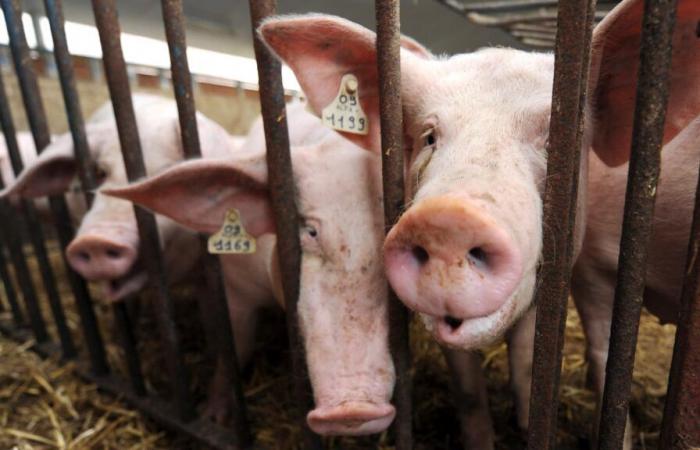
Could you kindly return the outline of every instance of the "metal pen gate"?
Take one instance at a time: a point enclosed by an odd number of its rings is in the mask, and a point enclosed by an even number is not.
[[[544,260],[535,301],[538,305],[528,448],[534,450],[555,448],[558,390],[572,254],[571,232],[573,228],[592,30],[595,16],[595,0],[560,0],[557,25],[554,86],[544,207]],[[68,267],[69,281],[77,307],[89,362],[81,365],[79,373],[105,390],[119,395],[168,428],[183,432],[216,448],[254,448],[248,423],[231,331],[217,261],[210,256],[207,263],[209,295],[199,299],[205,322],[214,325],[205,342],[214,355],[226,355],[226,374],[233,386],[234,412],[231,429],[225,429],[195,415],[169,299],[154,217],[140,208],[135,208],[145,263],[156,292],[156,319],[171,385],[172,398],[162,398],[146,391],[128,311],[123,302],[113,305],[113,320],[118,328],[128,371],[128,380],[111,372],[86,282]],[[600,428],[600,449],[620,448],[624,433],[644,279],[644,265],[650,232],[663,127],[676,0],[647,0],[644,18],[634,136],[608,367]],[[43,227],[30,201],[23,201],[19,214],[7,204],[0,205],[2,244],[8,250],[20,287],[22,303],[9,274],[4,251],[0,251],[0,273],[14,322],[0,324],[2,331],[17,337],[33,336],[38,351],[45,354],[60,352],[65,359],[77,359],[77,350],[68,329],[43,237]],[[272,202],[278,234],[280,268],[287,309],[287,322],[296,400],[302,413],[312,402],[296,314],[299,285],[300,250],[280,65],[254,33]],[[664,450],[700,447],[700,338],[699,261],[693,257],[700,245],[700,199],[697,195],[680,319],[678,328],[660,444]],[[114,0],[91,0],[103,51],[105,72],[116,119],[124,162],[130,182],[145,175],[126,67],[121,49],[119,24]],[[398,0],[376,0],[376,12],[382,143],[383,150],[402,148],[403,133],[400,81]],[[96,185],[64,29],[60,0],[44,0],[54,43],[54,54],[79,167],[78,175],[89,205]],[[187,157],[200,156],[191,78],[187,62],[182,0],[161,0],[170,55],[173,87],[178,107],[182,141]],[[22,25],[20,0],[0,0],[7,24],[13,60],[32,134],[39,151],[51,141]],[[390,293],[390,342],[397,374],[394,402],[396,407],[396,449],[409,449],[413,447],[408,313],[401,303]],[[403,208],[403,164],[401,151],[382,151],[386,229],[396,222]],[[27,229],[39,264],[60,346],[50,339],[22,248],[22,229]],[[0,120],[16,175],[23,169],[5,88],[0,77]],[[63,250],[73,237],[65,200],[61,196],[49,199],[59,242]],[[275,13],[275,0],[249,0],[253,30],[266,17]],[[300,426],[304,428],[303,448],[322,448],[319,438],[310,431],[300,413]]]

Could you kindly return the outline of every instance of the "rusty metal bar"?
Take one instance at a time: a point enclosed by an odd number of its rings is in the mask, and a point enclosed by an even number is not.
[[[376,49],[379,79],[382,170],[384,201],[385,231],[388,232],[396,223],[404,208],[403,149],[403,128],[400,55],[400,17],[398,0],[375,0],[375,15],[377,27]],[[396,381],[393,398],[397,411],[395,422],[396,446],[398,450],[413,448],[412,425],[412,382],[410,372],[411,361],[409,343],[409,313],[406,307],[400,302],[389,286],[389,316],[390,328],[389,335],[390,347],[396,372]]]
[[[670,373],[661,432],[659,450],[686,450],[692,448],[700,448],[700,262],[697,257],[700,247],[700,177],[696,189],[693,218],[687,256],[685,278],[681,298],[681,307],[675,341],[673,357]]]
[[[23,325],[24,321],[23,313],[19,305],[17,294],[13,281],[8,270],[8,262],[5,256],[4,249],[3,247],[7,247],[9,252],[9,247],[4,243],[5,237],[3,233],[3,242],[1,247],[0,245],[0,278],[2,281],[6,297],[11,310],[15,326],[19,327]],[[7,206],[3,204],[0,208],[3,211],[0,214],[0,220],[4,221],[7,220],[8,210]]]
[[[121,46],[121,32],[114,0],[91,0],[103,52],[104,69],[112,101],[127,177],[130,182],[146,176],[146,170],[143,158],[130,90],[129,81]],[[157,226],[154,215],[137,206],[133,206],[139,230],[141,252],[151,285],[156,289],[155,306],[155,314],[163,346],[164,359],[172,382],[171,388],[178,414],[181,420],[189,421],[195,416],[189,390],[188,378],[180,349],[176,328],[172,318],[172,308],[167,290],[166,275],[164,271],[164,264],[160,250]]]
[[[250,448],[252,443],[242,385],[227,301],[221,278],[221,271],[218,259],[213,255],[208,254],[206,238],[201,237],[201,245],[204,257],[209,295],[198,298],[201,309],[206,320],[205,327],[212,327],[210,346],[214,349],[214,353],[225,367],[226,378],[233,386],[232,424],[236,438],[235,444],[242,448]],[[161,0],[166,36],[169,48],[173,88],[178,108],[183,149],[186,158],[202,157],[198,132],[195,103],[193,94],[192,79],[188,64],[184,14],[181,0]]]
[[[539,281],[534,300],[537,306],[536,328],[529,424],[528,450],[542,450],[553,448],[555,443],[558,393],[564,331],[572,261],[572,239],[576,208],[576,200],[583,120],[582,103],[585,98],[585,84],[590,46],[594,0],[560,0],[559,9],[552,108],[548,152],[548,160],[543,211],[543,262],[539,270]]]
[[[9,253],[10,248],[7,242],[7,236],[4,232],[0,232],[0,278],[2,281],[7,300],[10,306],[15,326],[20,327],[24,324],[24,315],[18,301],[17,293],[11,276],[8,270],[8,262],[5,256],[4,249],[7,248]],[[0,222],[6,223],[12,220],[10,216],[12,213],[10,206],[5,202],[0,202]],[[4,181],[0,175],[0,190],[5,187]]]
[[[94,190],[97,186],[93,167],[90,160],[90,156],[86,133],[73,71],[72,59],[69,53],[65,34],[61,0],[44,0],[45,8],[49,22],[54,46],[54,55],[59,76],[68,120],[73,140],[75,157],[78,163],[78,174],[88,208],[92,203]],[[102,338],[92,305],[92,301],[85,282],[78,274],[73,271],[65,258],[64,252],[62,252],[70,283],[75,296],[76,304],[81,321],[81,328],[85,338],[92,369],[96,374],[104,374],[109,371]],[[61,246],[65,249],[73,235],[73,229],[66,229],[62,233]]]
[[[36,78],[31,65],[31,61],[21,18],[21,10],[18,0],[1,0],[6,25],[10,39],[10,47],[26,113],[37,151],[41,152],[50,142],[50,136]],[[68,329],[55,278],[43,239],[43,231],[35,210],[28,201],[24,203],[28,206],[25,211],[29,233],[36,255],[63,351],[64,357],[68,358],[76,355],[76,349]],[[62,247],[64,231],[71,226],[67,207],[62,196],[48,198]],[[17,145],[7,146],[12,160],[12,165],[17,175],[23,167]],[[14,139],[14,135],[9,138],[6,134],[6,139]]]
[[[113,315],[115,323],[119,333],[119,342],[124,352],[124,357],[127,367],[130,383],[135,395],[140,396],[145,396],[147,392],[145,385],[140,363],[139,351],[133,330],[134,328],[125,303],[131,299],[126,299],[113,306]],[[141,299],[135,299],[136,302]]]
[[[19,230],[27,227],[24,221],[24,215],[20,216],[16,213],[17,209],[7,212],[7,222],[3,221],[2,228],[3,236],[7,236],[7,243],[20,288],[22,292],[24,304],[26,309],[34,336],[38,343],[48,342],[48,335],[46,331],[45,323],[38,305],[38,299],[22,247],[22,238]],[[18,158],[19,152],[14,125],[3,78],[0,74],[0,121],[11,161],[13,153]],[[20,211],[25,211],[34,206],[24,200],[21,204]],[[12,161],[14,170],[16,174],[21,168],[16,165],[17,161]]]
[[[306,366],[304,347],[300,332],[297,311],[299,292],[301,252],[298,227],[299,217],[295,197],[283,85],[281,77],[281,64],[269,51],[256,33],[257,28],[266,17],[276,13],[276,0],[250,0],[249,4],[253,31],[253,38],[259,78],[260,99],[267,149],[268,175],[272,206],[277,232],[277,247],[282,285],[286,309],[286,316],[296,400],[303,430],[305,449],[322,449],[320,440],[309,428],[304,418],[304,412],[310,409],[313,404]]]
[[[668,96],[668,75],[670,67],[673,33],[677,0],[646,0],[640,48],[640,61],[629,171],[615,295],[608,360],[606,367],[606,382],[603,396],[598,449],[603,450],[622,448],[628,410],[633,368],[639,323],[643,299],[646,271],[639,269],[647,267],[647,251],[652,228],[652,222],[660,164],[660,157]]]

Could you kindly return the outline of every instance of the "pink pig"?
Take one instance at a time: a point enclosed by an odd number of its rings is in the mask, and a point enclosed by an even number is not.
[[[106,299],[112,301],[120,300],[140,290],[147,283],[147,275],[139,263],[139,237],[132,206],[129,202],[104,196],[98,192],[88,212],[77,206],[83,202],[79,194],[68,198],[73,220],[80,225],[75,237],[66,250],[69,264],[87,280],[99,282],[102,286]],[[136,94],[133,99],[146,167],[149,172],[155,172],[183,159],[177,111],[174,101],[150,95]],[[75,178],[77,169],[71,134],[67,133],[55,139],[38,158],[30,162],[14,183],[10,184],[0,195],[14,201],[20,197],[33,198],[64,193]],[[111,103],[107,103],[91,116],[86,125],[86,131],[90,147],[90,153],[100,184],[104,186],[124,184],[127,180]],[[183,276],[194,264],[199,254],[197,235],[185,229],[166,218],[158,216],[157,221],[169,280],[175,280]],[[224,156],[232,152],[232,139],[220,126],[198,113],[198,121],[202,152],[205,157]]]
[[[388,347],[387,299],[380,250],[384,239],[380,166],[379,156],[363,150],[326,128],[301,105],[287,107],[294,177],[298,193],[299,231],[302,249],[298,314],[316,407],[306,416],[309,425],[316,433],[354,435],[376,433],[386,429],[396,412],[390,402],[394,381],[394,370]],[[226,159],[185,162],[143,182],[121,189],[108,189],[105,193],[134,201],[197,231],[212,234],[221,228],[227,209],[237,208],[244,228],[257,239],[257,252],[251,255],[228,254],[220,257],[238,353],[243,364],[250,356],[257,308],[277,302],[283,304],[276,252],[276,238],[268,191],[263,124],[258,121],[240,153]]]
[[[405,167],[408,208],[385,240],[385,267],[390,283],[405,304],[419,313],[439,343],[468,350],[492,343],[507,331],[531,304],[542,245],[542,193],[545,181],[547,136],[552,101],[553,55],[502,48],[486,48],[470,54],[434,58],[401,49],[401,62]],[[265,41],[295,73],[314,111],[319,115],[337,94],[341,77],[351,72],[359,79],[360,104],[369,118],[369,135],[346,135],[364,148],[380,152],[376,34],[352,22],[332,16],[310,15],[271,18],[258,30]],[[643,0],[624,0],[595,30],[593,49],[584,150],[592,149],[605,164],[613,166],[626,162],[629,153],[643,7]],[[700,113],[700,42],[696,30],[700,4],[695,0],[679,0],[665,140],[669,141]],[[578,219],[575,240],[578,253],[583,236],[587,167],[587,157],[582,158]]]
[[[596,392],[602,397],[605,379],[605,367],[607,359],[621,234],[628,168],[627,164],[617,167],[608,167],[595,154],[591,153],[589,159],[589,169],[586,230],[581,253],[574,268],[572,288],[574,298],[586,334],[590,379]],[[680,300],[700,157],[700,115],[663,148],[661,156],[662,171],[658,186],[652,237],[649,252],[644,299],[644,306],[663,322],[677,323],[680,310]],[[631,448],[631,433],[626,436],[626,448]]]

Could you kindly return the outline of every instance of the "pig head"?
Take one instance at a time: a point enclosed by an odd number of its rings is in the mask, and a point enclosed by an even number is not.
[[[312,429],[321,434],[364,434],[380,432],[392,422],[395,412],[389,403],[394,381],[394,371],[388,348],[388,332],[386,286],[380,253],[384,236],[379,157],[361,149],[322,126],[318,120],[301,107],[292,107],[288,113],[291,134],[293,167],[300,216],[298,230],[302,249],[298,314],[315,401],[315,409],[308,413],[307,421]],[[252,285],[267,287],[282,302],[275,247],[276,237],[269,196],[262,130],[260,123],[252,131],[244,150],[234,158],[185,162],[141,183],[122,189],[109,189],[106,193],[128,199],[174,219],[189,228],[210,234],[220,229],[227,209],[236,208],[248,233],[258,238],[258,252],[252,255],[226,255],[221,258],[227,290],[230,311],[235,310],[240,302],[253,300],[242,286],[235,284],[248,269],[264,263],[268,269],[261,279],[247,278]],[[304,124],[310,121],[314,124],[309,129]]]
[[[407,209],[387,237],[384,247],[385,271],[394,290],[405,304],[420,313],[428,327],[443,344],[468,349],[483,346],[500,337],[532,302],[542,243],[542,195],[545,182],[547,140],[552,98],[553,56],[504,48],[485,48],[473,53],[432,58],[427,51],[401,49],[401,69]],[[343,75],[350,73],[358,77],[360,102],[369,120],[367,135],[345,134],[361,146],[379,153],[378,79],[374,33],[354,23],[333,16],[312,15],[270,18],[258,30],[269,47],[293,69],[315,112],[319,114],[336,96]],[[595,29],[584,149],[592,148],[607,165],[620,164],[628,159],[643,7],[642,0],[625,0]],[[697,114],[700,107],[700,39],[695,35],[700,6],[695,0],[679,0],[670,85],[670,101],[665,138],[667,142]],[[579,248],[584,220],[578,220],[576,243]],[[586,157],[582,157],[581,180],[586,180]],[[579,206],[583,205],[584,184],[580,189]]]
[[[104,196],[97,192],[90,208],[86,211],[75,208],[71,199],[69,204],[75,224],[80,224],[75,237],[66,250],[69,264],[86,279],[101,283],[106,300],[119,300],[139,290],[146,284],[147,274],[139,262],[139,237],[132,205],[126,201]],[[134,105],[146,167],[149,172],[157,171],[183,159],[177,111],[174,101],[158,97],[140,94],[134,96]],[[10,199],[39,197],[64,193],[76,177],[77,167],[71,134],[67,133],[54,140],[36,160],[30,163],[17,179],[2,192],[2,196]],[[116,125],[113,117],[111,103],[106,103],[86,123],[86,132],[90,148],[90,157],[99,186],[124,184],[127,180]],[[197,236],[164,217],[157,217],[159,233],[169,276],[172,280],[184,274],[195,262],[198,252]],[[197,115],[202,151],[205,156],[225,155],[230,153],[231,139],[223,129],[202,115]]]

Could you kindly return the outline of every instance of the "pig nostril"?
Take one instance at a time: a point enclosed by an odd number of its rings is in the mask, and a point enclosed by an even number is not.
[[[79,259],[85,262],[89,262],[91,258],[89,253],[82,251],[80,252],[78,252],[77,255]]]
[[[480,247],[473,247],[468,253],[468,259],[480,266],[485,266],[487,263],[487,255],[485,251]]]
[[[454,317],[450,316],[445,316],[443,320],[453,331],[457,329],[463,323],[463,319],[458,319]]]
[[[429,259],[429,255],[428,253],[423,247],[419,246],[416,246],[412,248],[412,253],[414,257],[420,265],[426,264]]]
[[[110,249],[106,250],[106,255],[111,258],[115,259],[119,258],[122,254],[122,252],[120,250],[116,249]]]

